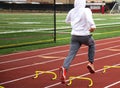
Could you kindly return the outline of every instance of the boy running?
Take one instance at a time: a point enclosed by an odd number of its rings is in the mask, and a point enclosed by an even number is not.
[[[86,4],[86,0],[75,0],[74,3],[74,8],[69,11],[66,18],[66,23],[70,23],[72,28],[71,34],[72,38],[71,39],[70,50],[68,55],[65,59],[63,65],[60,69],[61,74],[60,72],[61,77],[60,78],[62,83],[65,83],[66,77],[66,73],[69,68],[70,65],[72,61],[77,53],[77,52],[81,46],[83,44],[88,46],[88,59],[89,63],[88,63],[87,67],[90,73],[95,73],[95,71],[93,63],[94,62],[95,46],[94,39],[93,39],[91,34],[89,33],[94,32],[94,31],[96,28],[96,26],[93,19],[91,10],[89,8],[85,8]]]

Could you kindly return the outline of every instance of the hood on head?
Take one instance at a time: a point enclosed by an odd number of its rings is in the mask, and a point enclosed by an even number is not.
[[[86,0],[76,0],[74,1],[74,5],[75,9],[76,7],[81,8],[85,8],[86,4]]]

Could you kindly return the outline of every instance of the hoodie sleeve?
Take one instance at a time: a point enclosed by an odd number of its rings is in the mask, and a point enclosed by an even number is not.
[[[96,28],[96,26],[93,19],[91,10],[88,8],[86,8],[86,10],[85,14],[88,22],[91,28]]]
[[[71,19],[70,14],[71,16],[71,11],[69,11],[66,17],[65,22],[67,23],[71,23]]]

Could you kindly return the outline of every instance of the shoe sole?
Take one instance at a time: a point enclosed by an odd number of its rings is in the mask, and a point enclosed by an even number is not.
[[[61,67],[59,70],[59,77],[62,84],[65,84],[65,80],[63,76],[64,75],[61,75],[63,72]]]
[[[95,71],[89,66],[87,66],[88,69],[91,74],[95,73]]]

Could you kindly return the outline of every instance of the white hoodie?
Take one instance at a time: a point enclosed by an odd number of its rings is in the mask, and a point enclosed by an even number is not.
[[[66,23],[70,23],[72,28],[71,35],[82,36],[90,35],[90,30],[89,32],[90,28],[96,28],[96,26],[94,22],[92,17],[92,13],[90,9],[89,8],[85,8],[86,4],[86,0],[75,0],[74,3],[74,8],[69,11],[67,16],[66,19]]]

